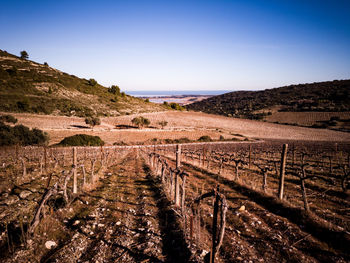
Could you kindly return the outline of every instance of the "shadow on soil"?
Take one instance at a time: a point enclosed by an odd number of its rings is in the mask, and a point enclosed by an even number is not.
[[[184,237],[183,231],[180,229],[177,217],[175,213],[171,208],[171,204],[163,192],[162,193],[160,182],[153,177],[149,168],[146,164],[142,167],[147,176],[149,186],[151,191],[154,192],[154,198],[156,202],[158,209],[158,214],[157,214],[163,239],[163,250],[166,255],[166,262],[190,262],[191,253],[187,247]]]
[[[218,181],[218,182],[228,186],[232,189],[242,194],[272,213],[287,218],[292,222],[300,226],[303,226],[303,230],[304,230],[334,248],[342,251],[345,258],[350,258],[349,254],[350,240],[350,235],[344,231],[332,229],[328,224],[322,221],[311,213],[306,213],[302,208],[291,207],[277,199],[276,197],[271,196],[258,192],[236,182],[232,181],[189,164],[186,164],[194,170],[198,171]]]

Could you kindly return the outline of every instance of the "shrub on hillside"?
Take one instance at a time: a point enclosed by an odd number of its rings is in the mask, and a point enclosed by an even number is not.
[[[100,125],[101,124],[101,120],[97,117],[88,117],[86,118],[85,119],[85,123],[93,127],[97,125]]]
[[[120,90],[119,86],[115,85],[113,85],[109,88],[108,92],[109,92],[115,95],[120,96],[121,92],[120,94]]]
[[[202,136],[196,141],[203,142],[211,142],[212,140],[210,136],[204,135],[206,136]]]
[[[132,124],[137,125],[139,127],[148,126],[150,124],[150,120],[141,116],[140,117],[136,117],[131,120]]]
[[[76,135],[70,136],[63,139],[58,145],[65,146],[102,146],[104,145],[104,141],[98,136],[94,136],[83,134],[78,134]]]
[[[17,123],[18,120],[13,116],[11,115],[4,115],[0,116],[0,122],[11,123],[15,123],[13,124]]]
[[[48,140],[48,135],[42,131],[38,129],[35,128],[31,130],[27,127],[22,125],[17,125],[13,127],[7,125],[2,122],[0,122],[0,146],[19,145],[27,146],[28,145],[43,145],[47,144]]]
[[[171,103],[170,104],[170,108],[176,110],[180,110],[181,111],[185,109],[185,108],[179,105],[178,103],[173,102]]]
[[[97,85],[97,81],[95,79],[91,78],[90,78],[88,82],[90,86],[93,86]]]

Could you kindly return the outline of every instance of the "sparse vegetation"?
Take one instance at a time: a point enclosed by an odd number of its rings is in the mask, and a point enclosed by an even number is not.
[[[113,94],[117,96],[120,96],[121,95],[119,86],[115,85],[112,85],[109,89],[108,91]]]
[[[7,125],[0,121],[0,146],[21,145],[25,146],[30,145],[45,145],[48,141],[48,135],[42,131],[38,129],[34,128],[35,129],[30,129],[23,125],[17,125],[13,127]]]
[[[210,136],[204,135],[205,136],[201,136],[198,140],[200,142],[211,142],[212,140]]]
[[[138,116],[140,117],[136,117],[131,120],[132,124],[133,124],[139,127],[139,128],[142,127],[150,125],[150,120],[146,118],[142,117],[144,116]]]
[[[145,102],[139,99],[120,93],[119,87],[115,85],[111,88],[106,88],[98,84],[96,80],[90,79],[82,79],[70,74],[64,73],[54,69],[45,64],[36,63],[13,55],[0,50],[0,111],[7,112],[22,112],[46,114],[53,114],[82,117],[111,115],[116,116],[123,115],[127,113],[157,111],[164,110],[163,106]]]
[[[104,141],[98,136],[94,136],[83,134],[78,134],[76,135],[70,136],[63,139],[58,145],[65,146],[102,146],[104,145]]]
[[[162,128],[163,130],[166,125],[167,127],[168,122],[167,121],[159,121],[158,123]]]
[[[23,59],[28,59],[29,57],[28,53],[24,50],[20,52],[20,57]]]
[[[285,112],[335,112],[350,111],[350,94],[349,90],[350,84],[350,80],[336,80],[334,81],[306,84],[294,85],[260,91],[240,91],[228,93],[190,104],[187,107],[188,109],[227,116],[248,118],[249,119],[261,120],[272,114],[270,110],[271,107],[278,106],[280,111]]]
[[[101,120],[97,117],[88,117],[86,118],[85,119],[85,123],[91,126],[92,127],[97,126],[95,125],[99,125],[101,124]]]
[[[97,85],[97,81],[95,79],[91,78],[90,77],[89,81],[88,81],[90,86],[96,86]]]
[[[18,119],[11,115],[0,115],[0,122],[11,123],[15,124],[16,122],[17,124]]]

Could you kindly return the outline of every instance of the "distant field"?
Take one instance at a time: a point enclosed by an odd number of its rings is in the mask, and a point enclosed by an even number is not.
[[[50,144],[56,143],[67,136],[80,133],[99,135],[108,145],[122,141],[126,143],[151,143],[152,138],[165,139],[176,139],[184,137],[194,140],[198,139],[200,136],[207,135],[214,139],[219,139],[220,135],[227,139],[235,138],[240,139],[248,138],[299,140],[326,141],[350,141],[350,133],[329,130],[327,129],[316,129],[270,123],[266,122],[232,118],[227,117],[196,112],[183,112],[170,111],[164,112],[141,114],[151,121],[151,128],[140,129],[115,129],[116,125],[131,125],[131,119],[138,115],[132,115],[116,117],[110,117],[102,118],[102,123],[94,128],[93,130],[86,125],[83,118],[73,117],[25,114],[13,114],[19,121],[19,123],[31,127],[37,127],[47,132],[50,136]],[[157,123],[160,121],[166,121],[168,122],[163,131]]]
[[[198,102],[209,98],[213,96],[211,95],[175,95],[171,96],[159,96],[141,97],[145,99],[148,98],[150,102],[161,104],[162,103],[165,101],[169,103],[173,103],[171,102],[177,103],[181,105],[187,105],[191,103]]]
[[[333,125],[327,128],[340,129],[345,129],[350,130],[350,112],[273,112],[272,115],[266,116],[265,120],[269,122],[276,122],[283,123],[294,124],[302,126],[309,126],[327,124],[331,118],[337,117],[340,119],[337,121],[335,121]]]

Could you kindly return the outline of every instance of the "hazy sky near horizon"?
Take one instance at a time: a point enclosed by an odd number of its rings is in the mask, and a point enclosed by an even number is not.
[[[277,87],[292,84],[350,78],[350,1],[332,0],[286,0],[198,1],[132,1],[65,1],[33,1],[0,0],[0,49],[18,55],[21,50],[25,50],[29,53],[30,59],[41,63],[46,62],[51,66],[71,74],[86,78],[94,78],[106,87],[116,83],[123,90],[225,90],[253,90]]]

